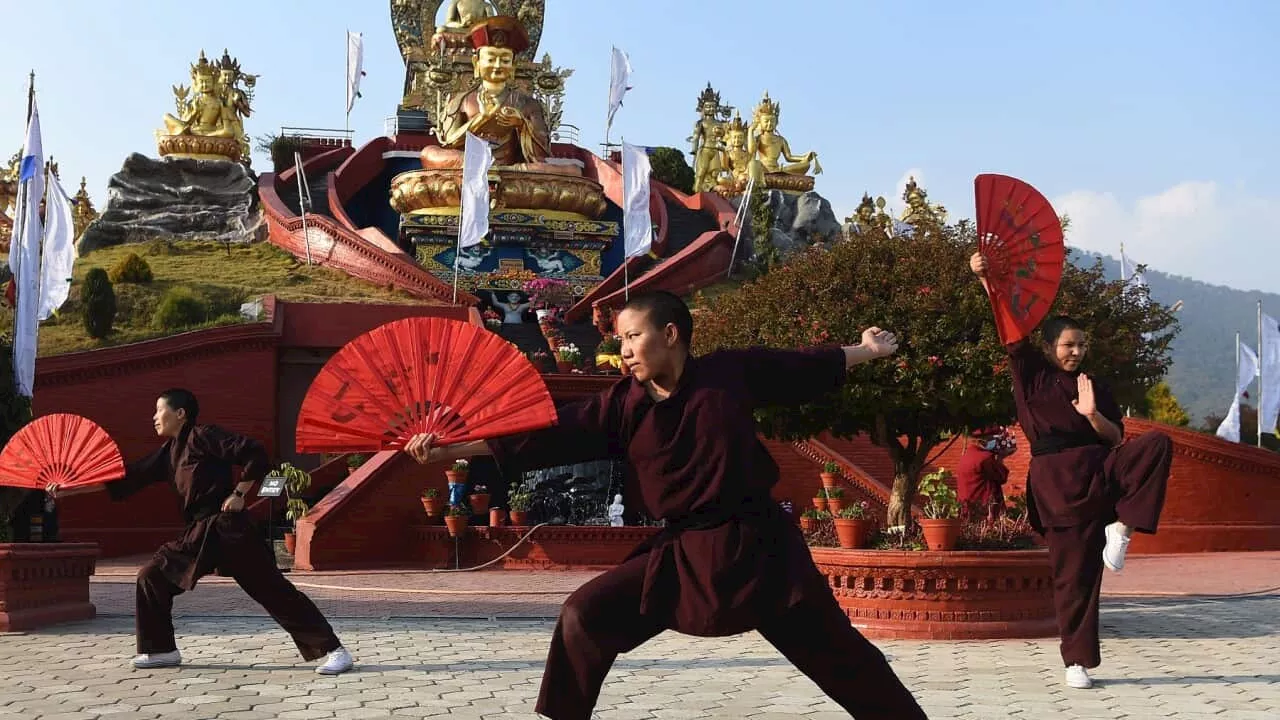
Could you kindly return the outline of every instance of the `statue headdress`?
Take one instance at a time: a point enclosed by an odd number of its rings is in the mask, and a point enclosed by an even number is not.
[[[191,76],[194,80],[198,76],[212,77],[216,75],[218,70],[216,65],[208,62],[203,50],[202,49],[198,61],[190,66],[191,72]]]
[[[779,103],[770,99],[767,89],[761,101],[756,107],[753,114],[754,118],[764,115],[768,115],[777,118],[780,112],[780,108]]]
[[[728,132],[736,131],[745,134],[748,132],[749,128],[746,122],[742,120],[739,112],[735,111],[732,119],[729,123],[727,129]]]
[[[721,97],[719,92],[714,90],[709,82],[698,98],[697,110],[701,110],[704,105],[708,103],[713,103],[719,108]]]
[[[229,70],[233,71],[237,74],[239,74],[241,70],[238,60],[231,58],[227,49],[224,48],[224,53],[218,64],[219,69],[224,71]]]

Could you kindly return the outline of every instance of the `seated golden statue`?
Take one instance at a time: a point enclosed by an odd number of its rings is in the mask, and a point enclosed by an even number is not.
[[[914,224],[925,222],[945,222],[947,214],[946,209],[940,205],[931,205],[927,199],[927,192],[916,183],[915,178],[911,176],[904,189],[903,198],[907,204],[900,216],[901,223]]]
[[[473,49],[469,37],[469,31],[476,25],[499,13],[491,0],[452,0],[445,9],[444,20],[431,39],[431,47],[446,54],[469,52]]]
[[[188,89],[182,85],[174,87],[177,114],[164,114],[165,130],[156,132],[160,154],[164,155],[204,159],[247,160],[249,156],[248,138],[244,131],[242,117],[249,114],[248,101],[236,85],[242,77],[251,85],[254,77],[241,74],[238,64],[225,51],[222,64],[209,63],[202,51],[196,64],[191,65],[191,80],[196,96],[190,99]]]
[[[759,163],[754,163],[752,155],[747,148],[747,137],[749,128],[737,112],[725,129],[725,147],[720,156],[721,173],[715,188],[718,193],[727,197],[735,196],[744,192],[753,168],[759,169]],[[756,182],[760,184],[761,178],[757,177]]]
[[[470,38],[477,51],[473,61],[479,86],[450,100],[436,133],[440,145],[425,147],[420,155],[425,169],[457,169],[462,167],[465,139],[468,132],[490,143],[495,166],[527,171],[581,176],[581,170],[574,166],[544,162],[550,154],[550,134],[542,104],[536,99],[511,85],[515,67],[515,55],[528,47],[528,37],[517,19],[507,16],[497,16],[484,21],[472,29]]]
[[[763,178],[765,187],[796,191],[807,191],[813,188],[813,177],[806,177],[811,170],[814,175],[822,173],[816,152],[808,152],[802,155],[794,155],[786,138],[776,132],[780,113],[780,105],[770,99],[766,90],[762,100],[753,113],[747,148],[759,165],[754,171],[758,179]]]

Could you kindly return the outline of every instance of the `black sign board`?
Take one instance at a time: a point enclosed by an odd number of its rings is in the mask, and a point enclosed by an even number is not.
[[[259,488],[258,493],[259,497],[278,497],[284,492],[286,480],[284,476],[277,474],[273,472],[264,478]]]

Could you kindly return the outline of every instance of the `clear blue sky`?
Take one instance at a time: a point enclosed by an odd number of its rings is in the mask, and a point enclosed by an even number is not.
[[[825,171],[816,186],[843,218],[866,191],[893,196],[913,171],[936,200],[958,215],[972,215],[972,177],[993,170],[1026,178],[1073,218],[1071,244],[1116,255],[1120,240],[1135,259],[1165,271],[1236,287],[1280,291],[1280,83],[1279,2],[1238,0],[1210,3],[1176,0],[1039,2],[903,2],[718,0],[549,0],[542,48],[561,66],[572,67],[565,120],[582,128],[583,143],[595,149],[603,138],[611,43],[629,52],[636,73],[613,134],[638,144],[684,146],[695,117],[695,98],[708,81],[746,115],[766,88],[783,105],[780,129],[796,151],[818,150]],[[155,155],[154,130],[173,105],[171,85],[188,82],[187,68],[201,49],[216,57],[226,46],[248,72],[262,74],[248,131],[255,136],[287,126],[343,127],[345,29],[365,33],[367,79],[351,120],[359,143],[381,134],[401,95],[404,69],[391,31],[388,0],[231,0],[187,5],[146,0],[0,0],[8,31],[0,49],[0,136],[16,151],[22,140],[27,70],[35,69],[47,153],[57,156],[67,185],[86,174],[96,204],[104,205],[106,181],[131,151]],[[225,8],[217,17],[184,13],[190,6]]]

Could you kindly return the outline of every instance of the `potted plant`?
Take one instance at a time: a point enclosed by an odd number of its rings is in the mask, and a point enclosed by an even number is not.
[[[469,497],[472,511],[476,514],[483,515],[488,512],[490,495],[486,486],[482,484],[478,484],[473,488]]]
[[[447,480],[450,485],[459,484],[466,484],[469,473],[469,461],[466,459],[459,459],[454,461],[450,468],[445,471]]]
[[[940,469],[921,478],[919,493],[927,499],[923,506],[924,517],[919,521],[929,550],[950,550],[954,548],[962,527],[962,522],[959,516],[959,505],[956,493],[945,481],[951,476],[946,469]]]
[[[469,523],[470,509],[460,505],[452,505],[446,510],[445,521],[450,537],[456,537],[465,532]]]
[[[851,549],[861,547],[867,536],[868,525],[867,516],[869,505],[866,501],[861,501],[842,508],[836,515],[834,521],[836,534],[841,548]]]
[[[827,511],[827,498],[825,489],[819,489],[812,500],[814,509],[822,511]]]
[[[830,514],[824,510],[810,509],[804,512],[800,519],[800,526],[802,531],[806,533],[812,532],[817,528],[817,524],[830,518]]]
[[[513,526],[528,526],[528,511],[532,501],[532,493],[522,484],[511,493],[509,497],[508,503],[510,511],[510,521]]]
[[[575,344],[570,343],[558,346],[555,350],[556,361],[558,370],[562,373],[569,373],[581,364],[582,355],[580,351]]]
[[[824,488],[833,488],[837,487],[840,469],[840,466],[834,462],[826,462],[820,475]]]
[[[522,289],[528,294],[530,302],[540,309],[538,313],[540,321],[544,316],[541,311],[561,308],[569,306],[573,300],[572,290],[569,284],[565,281],[552,278],[536,278],[525,283]]]
[[[429,488],[422,493],[421,501],[427,516],[433,519],[439,512],[441,503],[439,490],[435,488]]]
[[[289,529],[284,534],[285,549],[288,554],[293,555],[296,548],[296,521],[305,515],[309,508],[307,502],[300,497],[311,485],[312,479],[309,473],[286,462],[280,465],[279,472],[285,479],[286,518],[290,523]]]
[[[599,371],[610,373],[616,370],[620,371],[622,366],[621,349],[621,340],[618,336],[610,334],[603,337],[596,349],[596,367]]]
[[[835,486],[830,488],[824,488],[823,492],[825,492],[827,497],[827,510],[836,516],[841,510],[842,506],[843,489]]]
[[[489,509],[489,527],[501,527],[506,516],[506,511],[501,508],[493,507]]]
[[[348,456],[347,461],[348,475],[352,474],[357,469],[363,465],[367,460],[368,456],[356,453]]]

